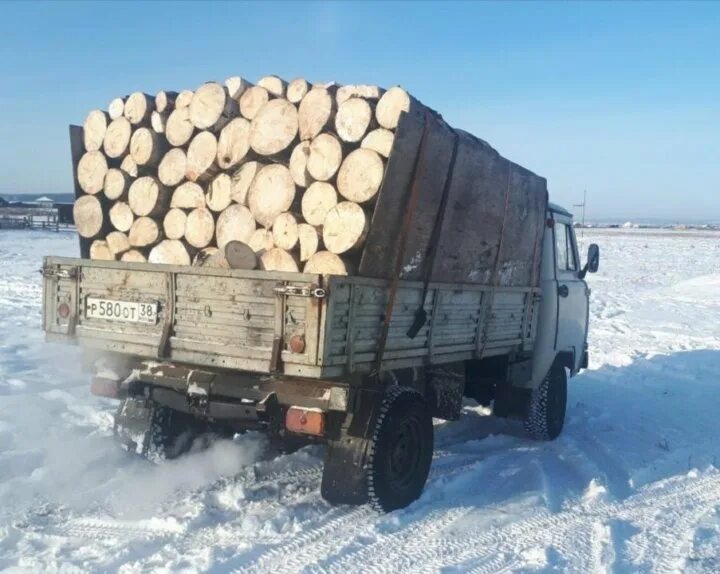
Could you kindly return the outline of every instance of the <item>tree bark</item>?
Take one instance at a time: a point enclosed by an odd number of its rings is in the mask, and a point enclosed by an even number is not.
[[[144,125],[149,122],[152,111],[155,108],[152,96],[141,92],[135,92],[130,95],[125,103],[124,110],[124,117],[133,125]]]
[[[149,217],[138,217],[133,223],[129,232],[129,241],[131,246],[136,247],[149,247],[159,242],[162,238],[158,223],[153,219]]]
[[[286,93],[287,100],[296,105],[300,103],[310,89],[310,85],[304,78],[294,78],[288,85]]]
[[[315,182],[308,187],[307,191],[303,195],[301,204],[302,214],[306,222],[314,226],[322,226],[328,213],[337,205],[338,201],[337,193],[334,187],[330,184],[326,182]]]
[[[78,182],[83,191],[91,195],[99,193],[103,188],[108,168],[107,160],[102,152],[98,151],[90,151],[82,155],[77,167],[77,176]]]
[[[177,240],[181,239],[185,236],[187,217],[186,213],[182,209],[176,208],[171,208],[165,215],[163,221],[164,236],[171,240]]]
[[[76,200],[73,207],[73,217],[76,228],[80,236],[87,238],[92,238],[98,235],[102,231],[105,221],[102,205],[98,198],[92,195],[85,195]]]
[[[257,174],[266,164],[255,161],[250,161],[245,163],[237,170],[232,174],[232,200],[242,205],[247,205],[247,197],[251,183]]]
[[[251,184],[248,194],[248,205],[256,220],[259,224],[267,228],[271,227],[276,217],[281,213],[288,210],[291,206],[295,198],[295,185],[288,169],[280,164],[271,164],[260,169]]]
[[[209,130],[213,132],[218,132],[233,118],[239,114],[238,102],[231,98],[225,87],[215,82],[209,82],[204,84],[196,90],[189,107],[190,113],[190,120],[195,127],[201,130]]]
[[[180,148],[173,148],[165,154],[160,162],[158,169],[158,178],[164,185],[172,187],[178,185],[184,179],[187,168],[187,160],[186,153]]]
[[[302,141],[294,147],[289,160],[289,169],[295,183],[299,186],[305,188],[311,184],[313,180],[307,170],[307,163],[310,152],[310,141]]]
[[[135,219],[135,216],[128,204],[123,201],[118,201],[114,203],[109,212],[109,218],[112,225],[116,230],[123,232],[127,232],[130,230]]]
[[[294,257],[288,252],[282,249],[276,247],[262,253],[260,257],[260,269],[268,271],[297,272],[299,271],[298,263]]]
[[[323,241],[327,250],[337,255],[361,247],[366,237],[368,229],[368,220],[366,214],[358,204],[347,201],[340,203],[328,213],[323,226]]]
[[[337,188],[340,195],[349,200],[358,203],[364,203],[375,197],[383,181],[384,165],[381,156],[372,150],[360,148],[350,153],[343,162],[339,170],[337,178]]]
[[[200,249],[208,246],[211,242],[214,236],[215,230],[215,222],[212,213],[205,207],[195,209],[188,214],[186,223],[185,240],[192,246]]]
[[[231,269],[239,269],[252,270],[256,268],[258,264],[257,256],[253,250],[245,243],[241,241],[234,240],[227,243],[224,249],[225,258],[228,264]]]
[[[204,193],[202,189],[198,184],[191,182],[186,182],[176,188],[172,195],[170,206],[172,208],[190,209],[203,208],[206,206]]]
[[[298,225],[295,216],[287,212],[285,212],[278,215],[275,219],[272,227],[273,241],[276,246],[287,251],[293,250],[298,242]]]
[[[126,262],[132,262],[143,263],[147,262],[147,258],[140,250],[136,249],[131,249],[122,254],[121,261]]]
[[[355,143],[360,142],[365,135],[374,125],[374,113],[372,108],[368,102],[361,98],[351,98],[339,105],[335,118],[335,131],[342,140],[348,143]]]
[[[340,142],[332,135],[324,133],[314,138],[311,142],[310,147],[310,152],[307,161],[307,170],[311,177],[318,181],[328,181],[335,175],[340,167],[343,160],[343,151]]]
[[[114,201],[126,198],[130,183],[130,178],[125,172],[120,169],[114,168],[109,168],[105,176],[103,189],[105,196],[109,199]]]
[[[191,139],[195,130],[194,126],[190,120],[190,113],[187,106],[182,108],[177,108],[171,113],[165,126],[165,136],[170,144],[177,147],[185,147]]]
[[[105,239],[110,250],[116,258],[126,252],[130,249],[130,245],[128,237],[125,233],[118,231],[112,231],[107,235]]]
[[[298,118],[299,132],[299,136],[301,140],[311,140],[321,133],[330,123],[333,119],[336,107],[335,100],[328,90],[323,88],[312,88],[302,100],[299,106]]]
[[[222,250],[226,245],[232,241],[239,241],[244,243],[248,243],[256,229],[256,224],[252,214],[247,207],[237,204],[233,204],[226,208],[218,217],[216,227],[216,239],[217,247]]]
[[[306,273],[328,275],[336,275],[345,276],[350,274],[350,269],[348,265],[342,258],[335,254],[328,251],[319,251],[311,256],[305,265],[303,272]]]
[[[252,86],[245,91],[240,98],[239,103],[240,114],[248,120],[253,120],[260,108],[269,101],[270,97],[266,89],[259,86]]]
[[[286,93],[288,83],[275,75],[263,76],[258,82],[257,85],[267,90],[269,94],[277,98],[284,98]]]
[[[245,158],[250,148],[250,122],[244,118],[235,118],[226,125],[222,130],[218,139],[217,162],[221,169],[230,169],[242,162]]]
[[[134,132],[131,138],[130,145],[130,154],[138,166],[147,166],[152,167],[157,166],[167,149],[164,138],[151,129],[146,127],[141,127]]]
[[[210,131],[200,131],[192,140],[188,148],[187,157],[187,167],[186,178],[192,181],[208,182],[220,171],[217,162],[217,138]]]
[[[90,250],[90,258],[94,260],[115,260],[115,256],[113,252],[109,249],[107,242],[104,240],[95,240],[91,243]]]
[[[394,141],[394,136],[393,132],[384,128],[378,128],[371,131],[362,139],[361,148],[373,150],[384,158],[388,158],[390,155]]]
[[[129,145],[132,130],[130,122],[124,117],[119,117],[110,123],[106,131],[103,143],[103,148],[106,155],[110,158],[120,158],[127,152]]]
[[[250,129],[249,142],[252,149],[257,153],[264,156],[273,156],[281,153],[288,149],[297,138],[298,128],[298,115],[296,107],[285,99],[276,99],[268,102],[260,108],[252,121]]]
[[[191,261],[189,254],[183,242],[176,239],[165,239],[153,247],[149,254],[148,260],[150,263],[176,265],[190,265]]]
[[[298,225],[298,237],[300,248],[300,261],[303,262],[307,261],[317,252],[319,244],[319,236],[317,228],[307,223],[302,223]]]
[[[107,128],[111,120],[109,114],[101,110],[92,110],[87,116],[83,125],[83,138],[86,151],[97,151],[101,149]]]
[[[275,247],[272,232],[264,228],[258,228],[252,235],[249,240],[248,245],[257,253],[261,253]]]
[[[145,176],[136,180],[131,184],[128,195],[128,203],[134,214],[141,217],[146,216],[161,216],[168,205],[169,191],[152,176]]]
[[[232,200],[232,181],[230,176],[225,173],[219,173],[212,181],[205,196],[207,207],[214,212],[219,213],[226,209],[230,204]]]

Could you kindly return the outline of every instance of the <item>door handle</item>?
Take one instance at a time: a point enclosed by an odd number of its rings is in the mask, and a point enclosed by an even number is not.
[[[567,285],[559,285],[558,288],[558,295],[561,297],[568,297],[569,293],[569,289]]]

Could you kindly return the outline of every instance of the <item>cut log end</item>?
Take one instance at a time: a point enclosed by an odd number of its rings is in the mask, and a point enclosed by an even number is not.
[[[130,177],[122,169],[112,168],[107,171],[104,179],[103,192],[108,199],[115,201],[124,198],[128,190],[130,182]]]
[[[381,157],[375,152],[368,149],[361,148],[354,151],[347,156],[340,167],[337,178],[337,185],[338,191],[344,198],[357,203],[363,203],[375,197],[382,183],[384,172],[384,165]]]
[[[350,98],[341,104],[338,109],[335,119],[335,131],[342,140],[349,143],[355,143],[361,141],[371,127],[374,120],[374,116],[373,111],[370,105],[366,100],[359,98]]]
[[[109,249],[114,255],[117,258],[126,252],[131,248],[128,237],[125,233],[118,231],[113,231],[108,234],[105,239]]]
[[[159,164],[158,171],[158,178],[165,186],[176,186],[184,179],[187,168],[187,158],[185,152],[179,148],[173,148],[165,154]]]
[[[108,165],[107,160],[102,152],[98,151],[91,151],[85,153],[81,158],[78,164],[77,171],[77,176],[78,182],[83,191],[89,194],[97,194],[103,189],[106,175],[108,170]]]
[[[130,230],[135,218],[133,211],[127,203],[123,201],[116,201],[111,208],[109,212],[109,218],[112,225],[116,230],[123,232],[127,232]]]
[[[161,235],[158,223],[150,217],[138,217],[133,223],[130,229],[128,237],[131,247],[147,247],[157,244],[161,239]]]
[[[319,236],[317,228],[307,223],[302,223],[298,225],[298,239],[300,247],[300,262],[306,262],[318,251],[319,243]]]
[[[289,169],[295,184],[306,189],[313,181],[307,170],[307,163],[310,152],[310,142],[306,141],[300,141],[294,148],[289,160]]]
[[[124,117],[133,125],[141,125],[149,122],[151,113],[155,106],[152,97],[141,92],[135,92],[130,95],[125,103],[124,110]]]
[[[83,125],[83,135],[85,151],[97,151],[101,149],[110,119],[109,115],[105,112],[101,110],[92,110],[87,116]]]
[[[295,198],[296,188],[290,172],[286,167],[279,164],[272,164],[264,167],[259,170],[252,182],[248,194],[248,205],[256,220],[259,224],[267,228],[271,227],[276,217],[281,213],[288,210],[291,206]]]
[[[103,240],[96,240],[91,243],[90,250],[90,258],[94,260],[114,260],[116,259],[115,255],[108,246],[107,241]]]
[[[232,200],[237,203],[247,206],[247,197],[249,190],[251,184],[259,170],[263,168],[265,164],[255,161],[250,161],[245,163],[237,170],[232,174]]]
[[[256,115],[263,105],[269,101],[270,97],[266,89],[259,86],[252,86],[245,91],[240,98],[239,103],[240,114],[248,120],[253,120]]]
[[[299,104],[308,92],[310,88],[310,84],[303,78],[294,78],[288,85],[286,95],[287,100],[294,104]]]
[[[216,227],[216,244],[219,249],[224,249],[226,245],[232,241],[239,241],[245,243],[249,243],[252,236],[256,229],[256,223],[252,214],[248,208],[242,205],[236,204],[232,204],[223,211],[218,217]]]
[[[153,176],[145,176],[136,180],[131,184],[128,195],[128,202],[130,207],[135,214],[139,216],[160,215],[164,210],[168,204],[169,194],[166,188],[159,183]]]
[[[188,266],[191,262],[190,256],[183,242],[176,239],[165,239],[153,247],[149,254],[148,259],[149,263]]]
[[[343,160],[343,151],[340,142],[332,135],[324,133],[314,138],[310,145],[306,168],[311,177],[318,181],[326,181],[331,179],[337,172],[340,167]]]
[[[115,98],[108,104],[108,114],[111,121],[119,118],[123,116],[125,101],[123,98]]]
[[[260,269],[268,271],[293,272],[299,272],[299,267],[295,258],[287,251],[277,247],[276,247],[264,252],[260,257]]]
[[[218,139],[217,160],[218,164],[221,169],[230,169],[239,164],[244,160],[250,148],[250,122],[244,118],[235,118],[226,125],[222,130]]]
[[[259,109],[252,121],[249,138],[250,147],[257,153],[264,156],[270,156],[278,154],[289,148],[296,138],[298,131],[298,115],[296,107],[285,99],[276,99],[268,102]]]
[[[193,182],[186,182],[176,188],[172,195],[170,206],[172,208],[191,209],[204,208],[206,204],[203,189],[197,184]]]
[[[350,268],[343,259],[336,254],[326,251],[319,251],[310,257],[305,266],[303,272],[313,274],[346,276],[350,274]]]
[[[225,173],[220,173],[214,178],[209,186],[205,197],[207,206],[211,211],[219,213],[226,209],[230,204],[232,200],[232,181],[230,176]]]
[[[361,148],[369,149],[374,151],[383,157],[387,159],[390,155],[394,141],[394,135],[392,131],[384,128],[379,128],[369,132],[363,139],[361,143]]]
[[[338,201],[338,197],[335,188],[330,184],[326,182],[315,182],[309,186],[302,198],[301,206],[302,210],[302,215],[306,222],[314,226],[322,226],[329,211],[337,205]]]
[[[323,88],[312,88],[302,100],[299,106],[298,116],[299,136],[301,140],[311,140],[321,133],[332,120],[334,116],[335,108],[335,100],[328,90]]]
[[[409,95],[403,88],[397,86],[388,90],[380,99],[376,108],[376,117],[379,125],[387,129],[396,129],[400,117],[403,112],[409,112],[411,105],[411,99]]]
[[[214,131],[222,128],[229,120],[238,115],[238,103],[231,98],[226,88],[215,82],[209,82],[204,84],[195,91],[189,109],[191,122],[197,128],[203,130],[210,129]]]
[[[253,232],[247,244],[252,248],[255,253],[261,253],[275,247],[272,232],[264,228],[260,228]]]
[[[128,149],[131,136],[132,128],[130,122],[124,117],[119,117],[111,122],[106,131],[103,143],[103,148],[106,155],[110,158],[119,158],[125,154]]]
[[[185,146],[191,139],[194,132],[195,128],[190,120],[189,109],[186,107],[182,108],[176,108],[169,116],[165,126],[165,135],[169,143],[174,146],[179,147]]]
[[[356,203],[347,201],[340,203],[328,213],[323,226],[323,241],[327,250],[337,255],[361,247],[364,242],[368,229],[368,219],[362,208]]]
[[[276,217],[272,227],[273,240],[275,245],[280,248],[290,251],[295,248],[298,242],[298,226],[296,218],[290,213],[286,212],[280,214]]]
[[[187,217],[186,213],[182,209],[176,208],[171,208],[164,217],[163,222],[163,228],[165,235],[168,239],[175,240],[181,239],[185,236]]]
[[[186,224],[185,240],[192,246],[198,248],[203,248],[208,246],[211,242],[215,233],[215,222],[212,213],[204,207],[195,209],[188,214]]]
[[[257,268],[258,264],[258,258],[255,252],[247,244],[240,241],[233,240],[227,243],[224,249],[225,258],[228,264],[231,269],[237,269],[252,270]]]
[[[257,83],[257,85],[267,90],[269,94],[277,98],[282,98],[285,96],[288,83],[275,75],[269,75],[261,78]]]
[[[101,202],[94,195],[88,195],[78,198],[75,202],[73,208],[73,217],[76,228],[80,236],[87,238],[91,238],[97,236],[102,230],[104,223],[104,216]]]
[[[120,260],[124,262],[144,263],[147,262],[147,258],[140,250],[136,249],[131,249],[124,253],[123,253]]]

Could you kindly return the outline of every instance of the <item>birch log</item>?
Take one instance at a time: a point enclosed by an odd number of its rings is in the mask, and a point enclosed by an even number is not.
[[[138,166],[157,166],[164,154],[167,148],[163,137],[151,129],[146,127],[141,127],[134,132],[130,141],[130,155]]]
[[[228,123],[222,130],[218,139],[217,162],[221,169],[230,169],[237,165],[245,159],[250,147],[250,122],[244,118],[235,118]]]
[[[148,258],[148,262],[159,264],[182,265],[190,265],[191,261],[189,254],[183,242],[176,239],[165,239],[153,247],[150,252]]]
[[[131,249],[121,255],[121,261],[126,262],[130,262],[143,263],[147,262],[147,258],[140,250],[136,249]]]
[[[298,264],[295,258],[288,252],[275,246],[274,248],[264,252],[260,257],[260,268],[269,271],[294,272],[298,272],[299,270]]]
[[[252,86],[245,91],[240,98],[239,103],[240,114],[248,120],[253,120],[259,109],[269,101],[270,97],[268,91],[259,86]]]
[[[149,217],[138,217],[133,223],[130,229],[128,239],[132,247],[146,247],[151,246],[157,243],[161,240],[161,233],[157,222],[153,219]]]
[[[334,117],[335,107],[335,100],[328,90],[323,88],[312,88],[302,100],[299,106],[298,116],[299,136],[301,140],[310,140],[314,138],[324,130],[330,123]]]
[[[383,162],[378,153],[368,149],[360,148],[350,153],[344,160],[339,170],[337,178],[337,190],[344,198],[357,203],[363,203],[375,197],[382,183],[384,172]]]
[[[187,170],[187,160],[186,153],[180,148],[173,148],[164,155],[158,167],[158,178],[164,185],[172,187],[178,185],[185,178],[185,174]]]
[[[210,130],[214,132],[221,130],[230,120],[238,115],[239,111],[237,102],[231,98],[226,88],[215,82],[209,82],[204,84],[195,91],[189,107],[191,123],[197,128],[203,130]]]
[[[310,152],[310,141],[301,141],[294,147],[289,160],[289,169],[296,185],[305,188],[312,183],[312,178],[307,170],[307,163]]]
[[[337,205],[338,201],[337,193],[334,187],[330,184],[326,182],[315,182],[309,186],[302,198],[301,204],[302,214],[305,221],[311,225],[316,226],[322,226],[329,212]]]
[[[192,140],[188,148],[187,157],[187,166],[186,177],[191,181],[198,181],[203,182],[211,180],[219,171],[219,167],[217,163],[217,138],[210,131],[200,131]]]
[[[317,228],[307,223],[302,223],[297,226],[298,232],[298,238],[300,249],[300,261],[303,262],[307,261],[317,252],[319,245],[319,236]]]
[[[319,135],[312,140],[309,148],[310,152],[307,161],[307,171],[312,178],[318,181],[326,181],[331,179],[337,172],[343,160],[343,151],[340,142],[331,134],[324,133]]]
[[[218,213],[226,209],[230,204],[232,200],[232,181],[230,176],[225,173],[219,173],[212,181],[205,196],[207,207],[212,211]]]
[[[115,260],[115,256],[113,252],[109,249],[107,242],[104,240],[95,240],[91,243],[90,250],[90,258],[94,260]]]
[[[328,251],[319,251],[311,256],[305,265],[303,272],[306,273],[328,275],[337,275],[344,276],[349,275],[350,270],[344,260],[337,255]]]
[[[354,143],[361,141],[370,128],[373,127],[374,116],[372,108],[366,100],[359,98],[351,98],[339,105],[335,118],[335,131],[343,142]]]
[[[122,232],[127,232],[130,230],[135,219],[135,216],[128,204],[123,201],[116,201],[112,206],[109,212],[109,216],[110,222],[115,229]]]
[[[280,214],[276,217],[272,227],[272,233],[275,246],[290,251],[294,249],[298,242],[298,226],[297,221],[293,214],[285,212]]]
[[[362,139],[361,148],[369,149],[374,151],[383,157],[387,159],[390,155],[394,141],[394,136],[393,132],[384,128],[378,128],[371,131]]]
[[[165,215],[163,221],[163,226],[164,234],[168,239],[175,240],[181,239],[185,236],[187,217],[186,213],[182,209],[176,208],[171,208]]]
[[[172,208],[190,209],[203,208],[206,206],[204,193],[202,188],[197,184],[193,182],[186,182],[176,188],[172,195],[170,206]]]
[[[205,207],[195,209],[188,214],[186,224],[185,240],[192,246],[198,248],[203,248],[208,246],[212,240],[215,232],[215,222],[212,213]]]
[[[97,236],[103,228],[104,224],[104,216],[101,202],[94,195],[85,195],[76,200],[73,207],[73,219],[79,235],[85,238],[91,238]]]
[[[232,241],[239,241],[244,243],[248,243],[256,229],[256,224],[253,215],[247,207],[237,204],[233,204],[226,208],[218,217],[216,227],[216,244],[219,249],[224,249],[227,244]]]
[[[125,172],[120,169],[114,168],[109,168],[104,178],[103,192],[108,199],[115,201],[125,198],[130,184],[130,178]]]
[[[257,153],[264,156],[272,156],[287,150],[295,140],[298,132],[298,115],[296,107],[285,99],[276,99],[268,102],[260,108],[252,121],[250,129],[249,142],[252,149]]]
[[[294,104],[299,104],[308,92],[310,88],[310,84],[303,78],[294,78],[288,85],[286,95],[287,100]]]
[[[347,201],[340,203],[328,213],[323,226],[323,242],[327,250],[337,255],[361,247],[366,237],[368,226],[367,216],[361,207],[356,203]]]
[[[86,151],[97,151],[101,149],[107,128],[111,120],[108,114],[101,110],[92,110],[87,116],[83,125],[83,134],[84,146]]]
[[[124,117],[133,125],[143,125],[149,122],[151,113],[154,108],[154,104],[152,96],[139,92],[135,92],[130,95],[125,103],[124,110]]]
[[[132,130],[130,122],[124,117],[119,117],[111,122],[106,131],[103,143],[103,148],[106,155],[110,158],[119,158],[125,154],[128,149]]]
[[[108,168],[107,160],[102,152],[98,151],[90,151],[82,155],[77,167],[77,176],[78,182],[83,191],[89,194],[98,194],[103,188]]]
[[[260,169],[251,183],[248,195],[248,205],[254,217],[259,224],[270,229],[277,216],[290,208],[295,198],[295,185],[289,171],[285,166],[278,164],[271,164]]]
[[[237,203],[247,206],[247,197],[249,190],[251,184],[257,174],[265,165],[256,161],[250,161],[243,164],[232,176],[232,200]]]
[[[165,136],[170,144],[177,147],[184,147],[190,141],[195,130],[194,124],[190,121],[190,113],[188,107],[176,108],[169,116],[165,126]]]
[[[136,180],[131,184],[128,195],[128,203],[134,214],[141,217],[146,216],[155,216],[162,215],[168,204],[169,196],[168,190],[163,186],[152,176],[145,176]]]

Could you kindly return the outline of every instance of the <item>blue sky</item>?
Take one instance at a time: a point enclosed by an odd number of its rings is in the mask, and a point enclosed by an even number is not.
[[[504,155],[547,178],[552,200],[567,205],[580,202],[583,188],[588,190],[588,215],[596,217],[720,218],[720,3],[528,3],[277,3],[53,3],[0,3],[0,193],[70,192],[72,188],[67,124],[81,123],[87,112],[131,91],[194,88],[204,81],[239,74],[254,80],[265,74],[353,83],[401,84],[453,124],[486,139]]]

